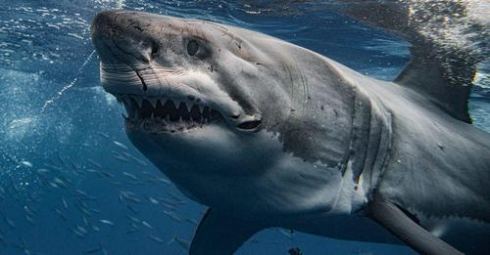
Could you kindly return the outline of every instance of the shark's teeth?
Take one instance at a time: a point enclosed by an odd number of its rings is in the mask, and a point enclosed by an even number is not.
[[[149,98],[148,100],[152,105],[155,109],[156,107],[156,106],[158,99],[156,98]]]
[[[171,100],[173,101],[176,108],[179,108],[180,102],[179,100],[173,99]]]
[[[188,100],[184,100],[184,102],[186,105],[187,109],[191,109],[193,104],[192,102]]]
[[[132,97],[137,103],[139,108],[140,107],[141,109],[142,105],[143,99],[139,97]]]
[[[148,97],[133,95],[118,95],[118,101],[122,102],[127,112],[123,116],[126,121],[127,127],[137,128],[146,132],[157,133],[164,132],[181,132],[202,126],[207,123],[215,121],[223,120],[222,115],[216,110],[202,103],[195,102],[187,98],[168,98]]]

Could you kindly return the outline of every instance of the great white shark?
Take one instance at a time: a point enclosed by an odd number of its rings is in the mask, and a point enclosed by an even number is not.
[[[490,254],[490,135],[472,126],[466,109],[470,86],[451,85],[455,80],[437,58],[420,48],[413,47],[414,58],[393,82],[381,81],[363,75],[322,55],[273,37],[246,29],[195,19],[185,19],[139,12],[117,10],[101,12],[93,20],[91,34],[100,59],[100,75],[103,88],[117,98],[128,109],[125,124],[130,141],[190,198],[209,207],[195,233],[189,254],[232,254],[248,239],[257,232],[269,227],[280,227],[333,238],[371,242],[406,244],[422,254]],[[458,66],[459,82],[471,82],[472,66]]]

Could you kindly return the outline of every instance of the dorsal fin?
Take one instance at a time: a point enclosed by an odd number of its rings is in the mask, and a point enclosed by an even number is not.
[[[424,95],[450,115],[460,120],[471,123],[471,119],[468,112],[468,101],[472,86],[472,81],[476,71],[477,60],[468,45],[458,47],[443,45],[437,36],[433,38],[427,34],[432,31],[426,31],[427,24],[447,18],[464,17],[467,13],[466,6],[462,3],[450,1],[434,5],[429,3],[421,2],[416,6],[411,6],[410,2],[394,1],[367,1],[363,3],[358,1],[351,4],[349,0],[344,0],[345,6],[338,12],[367,23],[387,30],[403,38],[412,44],[410,50],[412,54],[412,59],[393,82],[409,87]],[[435,31],[439,33],[448,31]],[[436,26],[441,24],[431,24]]]
[[[468,102],[472,86],[472,81],[476,71],[475,63],[469,58],[465,59],[460,57],[461,52],[455,56],[451,56],[451,54],[438,54],[431,51],[432,47],[418,45],[411,47],[412,58],[405,68],[393,82],[412,88],[420,93],[425,95],[443,110],[455,118],[465,122],[471,123],[471,119],[469,115]]]

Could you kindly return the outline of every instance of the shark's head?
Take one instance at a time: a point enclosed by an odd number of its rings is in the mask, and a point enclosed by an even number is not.
[[[180,187],[201,202],[218,201],[215,194],[221,193],[223,200],[234,198],[225,195],[230,190],[250,199],[258,207],[262,199],[264,207],[272,206],[285,208],[292,204],[297,207],[316,207],[316,198],[307,200],[304,195],[322,197],[321,202],[330,208],[339,191],[341,167],[349,150],[352,104],[344,105],[351,96],[342,96],[336,76],[328,76],[324,60],[316,54],[260,33],[212,22],[125,11],[110,11],[97,14],[92,23],[92,39],[100,57],[101,83],[105,90],[115,96],[127,108],[126,127],[129,138],[138,149],[163,171]],[[304,170],[324,167],[328,174]],[[284,190],[289,185],[299,185],[297,189]],[[308,81],[323,84],[315,87],[309,86]],[[299,169],[306,172],[302,178],[297,177]],[[272,169],[278,173],[263,173]],[[312,89],[320,89],[322,93],[317,93]]]
[[[92,25],[92,37],[101,61],[101,78],[104,89],[114,95],[124,103],[128,110],[127,128],[134,131],[161,135],[195,132],[207,125],[227,125],[228,129],[242,133],[256,132],[262,124],[262,115],[257,102],[253,102],[250,92],[255,91],[261,87],[251,88],[251,81],[258,78],[255,65],[260,64],[251,62],[244,47],[243,41],[228,34],[226,28],[202,21],[181,19],[135,12],[100,12],[95,18]]]
[[[288,111],[282,90],[270,88],[277,85],[272,77],[263,75],[258,69],[266,64],[267,58],[244,38],[237,35],[228,27],[205,21],[184,19],[136,12],[118,11],[106,11],[96,15],[92,24],[92,39],[100,58],[101,82],[105,90],[115,96],[127,109],[126,126],[128,134],[137,147],[152,159],[152,154],[165,155],[169,160],[194,162],[205,161],[237,162],[237,155],[246,155],[252,145],[244,142],[260,131],[276,124]],[[149,142],[154,145],[150,150]]]

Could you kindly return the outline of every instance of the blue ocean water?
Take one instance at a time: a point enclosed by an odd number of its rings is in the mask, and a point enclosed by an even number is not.
[[[393,79],[410,58],[407,42],[377,29],[310,4],[303,8],[294,1],[279,1],[274,5],[251,1],[230,1],[69,0],[1,0],[0,8],[0,254],[186,254],[195,226],[202,216],[205,208],[185,198],[164,175],[133,147],[126,137],[121,116],[122,110],[113,97],[103,91],[99,84],[98,60],[90,40],[90,20],[98,11],[121,8],[184,17],[200,18],[238,26],[263,32],[323,54],[362,73],[385,80]],[[290,247],[298,247],[306,254],[413,254],[413,250],[400,246],[335,240],[277,229],[271,229],[258,233],[237,254],[287,254]],[[475,125],[490,132],[490,98],[489,65],[484,63],[479,66],[478,83],[470,105]]]

